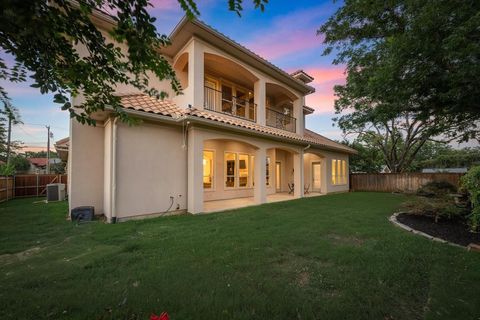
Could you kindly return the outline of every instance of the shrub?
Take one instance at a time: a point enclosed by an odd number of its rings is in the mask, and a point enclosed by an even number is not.
[[[5,176],[10,176],[15,174],[15,169],[14,165],[10,164],[4,164],[0,166],[0,175]]]
[[[469,221],[470,227],[472,232],[477,232],[480,224],[480,166],[475,166],[470,169],[461,179],[462,186],[466,189],[469,194],[472,207],[472,211],[469,217]]]
[[[469,213],[468,211],[455,205],[453,198],[446,196],[442,197],[431,198],[421,197],[415,197],[402,205],[409,213],[409,214],[425,216],[433,218],[437,223],[439,220],[450,219],[455,219],[464,218],[465,215]]]
[[[433,197],[441,197],[447,194],[456,192],[457,188],[453,185],[450,183],[446,181],[432,181],[425,184],[420,188],[417,190],[417,194],[422,196]]]

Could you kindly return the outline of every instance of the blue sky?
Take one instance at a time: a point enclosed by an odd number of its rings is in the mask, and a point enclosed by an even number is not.
[[[227,9],[227,0],[196,0],[201,14],[200,19],[224,34],[252,50],[288,72],[303,69],[315,78],[313,84],[318,92],[307,97],[307,105],[316,109],[315,113],[307,117],[307,127],[334,139],[341,139],[341,132],[332,126],[333,108],[333,86],[344,82],[343,68],[331,64],[332,56],[322,57],[322,36],[315,33],[318,28],[341,5],[341,1],[285,1],[271,0],[263,13],[254,9],[250,0],[244,0],[244,10],[241,18]],[[55,141],[68,136],[69,119],[67,113],[62,111],[52,101],[52,96],[42,95],[27,84],[15,84],[0,82],[0,85],[6,88],[13,100],[14,105],[19,108],[25,124],[14,128],[12,137],[25,142],[26,146],[39,147],[46,146],[46,124],[51,126]],[[159,32],[168,34],[184,14],[176,0],[153,0],[151,14],[157,18],[156,26]],[[10,60],[11,58],[0,52],[0,57]]]

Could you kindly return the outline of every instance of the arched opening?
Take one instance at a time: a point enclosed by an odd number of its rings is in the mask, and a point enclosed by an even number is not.
[[[293,197],[293,193],[295,188],[294,179],[294,155],[298,153],[294,150],[286,147],[278,146],[278,147],[267,149],[267,170],[269,174],[267,186],[267,194],[270,195],[270,200],[274,199],[283,200],[286,198]]]
[[[173,65],[174,70],[179,81],[182,87],[182,89],[186,89],[188,86],[188,52],[184,52],[177,58]]]
[[[297,120],[294,116],[294,108],[293,103],[298,97],[292,92],[283,86],[273,83],[266,83],[266,124],[269,126],[293,132],[296,132],[296,122]]]
[[[254,84],[258,79],[255,75],[244,67],[229,59],[221,56],[205,52],[204,57],[205,80],[204,108],[210,110],[220,112],[250,120],[256,121],[256,105],[254,102]]]
[[[327,165],[325,156],[317,152],[311,151],[304,154],[304,179],[306,187],[306,196],[311,195],[318,195],[326,192],[326,165]]]

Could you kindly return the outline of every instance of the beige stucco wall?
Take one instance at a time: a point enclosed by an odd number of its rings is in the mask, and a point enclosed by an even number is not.
[[[160,91],[166,92],[169,96],[171,98],[175,97],[175,94],[171,87],[170,82],[166,80],[160,81],[152,72],[148,72],[147,74],[150,86]],[[121,83],[117,83],[115,89],[115,94],[123,94],[142,93],[133,86]],[[109,33],[103,29],[99,29],[105,38],[107,43],[113,43],[120,48],[125,55],[128,56],[126,44],[119,44],[113,41],[113,40]],[[81,57],[85,57],[89,55],[89,53],[85,46],[79,43],[75,48]],[[171,58],[165,57],[168,62],[172,63]]]
[[[70,209],[80,206],[94,206],[95,210],[95,214],[104,214],[103,190],[104,184],[104,129],[102,124],[99,124],[95,127],[80,124],[76,120],[72,119],[70,123],[69,176],[69,203]]]
[[[187,187],[187,171],[186,150],[183,146],[183,139],[181,127],[176,127],[145,122],[140,125],[130,127],[123,124],[118,124],[117,135],[117,145],[116,208],[117,218],[165,212],[171,206],[170,210],[177,210],[177,205],[180,210],[186,209]],[[171,200],[173,196],[173,206]]]

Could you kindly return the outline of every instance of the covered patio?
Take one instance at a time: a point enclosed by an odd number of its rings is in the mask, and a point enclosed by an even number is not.
[[[222,200],[205,201],[203,207],[204,209],[203,213],[210,213],[228,210],[251,206],[257,205],[254,200],[254,197],[245,197],[243,198],[238,198]],[[267,195],[267,203],[279,202],[284,201],[294,200],[295,198],[292,193],[284,192]],[[324,195],[318,192],[312,192],[304,195],[304,197],[314,197]]]

